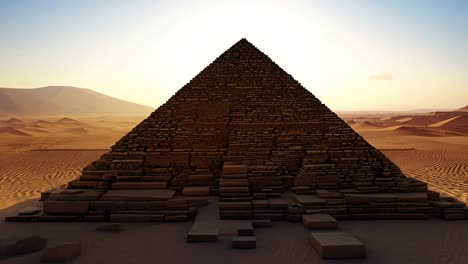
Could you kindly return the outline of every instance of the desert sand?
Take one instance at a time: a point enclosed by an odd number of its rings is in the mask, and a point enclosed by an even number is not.
[[[342,113],[340,116],[356,131],[360,134],[370,143],[382,151],[389,158],[399,166],[405,174],[423,181],[429,183],[430,188],[440,192],[454,197],[464,202],[468,202],[468,114],[463,108],[453,111],[411,114],[374,113],[370,114]]]
[[[39,116],[33,117],[29,116],[13,117],[0,121],[0,193],[0,209],[31,198],[37,198],[42,192],[65,184],[79,175],[81,168],[98,158],[119,139],[145,117],[141,116],[101,116],[84,115],[71,118],[62,116]]]

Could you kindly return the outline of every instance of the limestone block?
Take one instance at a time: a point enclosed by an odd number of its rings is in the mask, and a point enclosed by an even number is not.
[[[303,215],[302,218],[303,224],[306,228],[313,229],[336,229],[338,225],[338,223],[335,218],[327,214],[312,214],[310,215]]]
[[[207,196],[210,194],[210,190],[209,186],[202,186],[198,187],[184,187],[182,194],[186,196]]]
[[[214,242],[218,241],[219,230],[215,227],[203,227],[199,228],[192,228],[187,235],[187,242]]]
[[[239,236],[253,236],[254,234],[254,230],[253,226],[251,222],[241,222],[238,227],[237,230],[238,237]]]
[[[256,237],[254,236],[237,236],[232,240],[232,244],[233,248],[244,249],[251,249],[256,248]]]
[[[356,238],[350,234],[345,232],[340,232],[335,231],[331,232],[310,232],[310,241],[312,246],[319,254],[323,258],[362,258],[366,256],[366,252],[364,244]]]
[[[327,200],[319,197],[315,195],[296,195],[296,200],[301,204],[307,206],[325,205],[327,204]]]
[[[89,202],[87,201],[55,201],[49,200],[44,202],[44,212],[47,214],[85,214],[88,212],[89,208]]]
[[[162,201],[169,200],[173,198],[175,194],[175,190],[163,189],[159,189],[155,190],[109,190],[101,197],[101,201]]]
[[[115,190],[124,189],[165,189],[168,183],[164,182],[117,182],[113,184],[112,184],[111,188]]]

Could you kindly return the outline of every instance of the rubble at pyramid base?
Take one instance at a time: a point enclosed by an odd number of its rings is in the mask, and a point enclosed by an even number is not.
[[[107,176],[100,175],[100,171],[92,171],[89,175],[85,170],[80,179],[69,183],[68,188],[42,193],[43,209],[32,213],[22,212],[15,216],[7,217],[6,221],[101,221],[124,222],[177,222],[194,220],[198,209],[210,203],[216,204],[220,219],[244,219],[301,222],[305,215],[328,214],[339,220],[350,219],[425,219],[433,216],[445,219],[465,219],[467,215],[464,204],[452,198],[440,197],[439,193],[427,190],[426,184],[408,177],[404,192],[379,192],[379,188],[355,189],[323,188],[320,182],[312,184],[287,186],[283,184],[279,188],[274,179],[263,181],[263,187],[254,181],[259,179],[249,176],[272,172],[267,165],[248,165],[226,162],[217,181],[218,185],[211,186],[212,177],[205,177],[201,174],[187,174],[188,183],[182,186],[173,186],[169,183],[156,180],[163,178],[163,173],[150,176],[117,176],[109,175],[109,171],[102,172]],[[133,164],[137,164],[135,160],[129,160]],[[151,176],[153,180],[143,180]],[[135,177],[139,177],[140,181],[135,181]],[[113,171],[118,175],[120,171]]]

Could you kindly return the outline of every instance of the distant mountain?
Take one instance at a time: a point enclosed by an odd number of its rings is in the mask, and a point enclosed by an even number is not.
[[[109,114],[150,114],[154,109],[150,107],[129,102],[102,94],[89,89],[63,86],[48,86],[43,88],[26,89],[0,88],[0,113],[7,114],[51,114],[55,115],[70,114],[96,113]]]
[[[468,112],[468,105],[466,106],[461,108],[456,111]]]

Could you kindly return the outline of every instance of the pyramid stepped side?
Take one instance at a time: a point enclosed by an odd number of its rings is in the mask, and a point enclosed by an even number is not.
[[[143,190],[148,194],[169,190],[180,192],[185,186],[208,186],[211,195],[219,195],[221,218],[238,218],[273,217],[277,220],[285,218],[288,204],[275,199],[290,189],[298,195],[314,195],[323,189],[333,190],[339,193],[318,198],[319,203],[312,202],[309,206],[310,210],[333,208],[327,213],[345,215],[368,211],[350,210],[343,194],[419,192],[427,192],[426,184],[404,176],[396,165],[368,143],[336,115],[267,56],[246,40],[242,39],[216,59],[171,98],[114,145],[110,151],[84,169],[80,178],[69,183],[68,189],[92,189],[100,194],[89,198],[89,214],[104,214],[145,209],[157,210],[162,205],[144,204],[126,205],[125,197],[118,192],[131,191],[131,199],[141,199],[134,190]],[[187,219],[194,212],[190,204],[180,205],[181,201],[172,202],[172,197],[164,196],[168,201],[164,208],[181,209],[182,215],[171,218],[175,212],[164,210],[171,219]],[[409,205],[416,207],[427,207],[427,194],[417,202]],[[395,211],[395,202],[382,209],[379,213],[391,213]],[[261,200],[262,208],[253,209],[251,200]],[[372,196],[363,199],[375,207]],[[399,202],[411,202],[411,198],[400,198]],[[149,215],[149,219],[162,217]],[[417,211],[410,208],[406,213]]]
[[[135,181],[164,181],[168,186],[175,187],[198,185],[211,185],[216,193],[223,162],[240,163],[250,166],[249,176],[250,188],[254,191],[280,193],[291,186],[301,186],[313,188],[355,188],[363,192],[383,192],[424,191],[424,185],[404,177],[398,167],[356,133],[343,121],[269,58],[245,40],[241,40],[224,53],[180,90],[169,100],[112,147],[112,151],[84,170],[83,175],[115,176],[116,180]],[[77,187],[92,186],[93,183],[82,183],[78,181],[70,185]],[[83,182],[90,177],[82,177]]]

